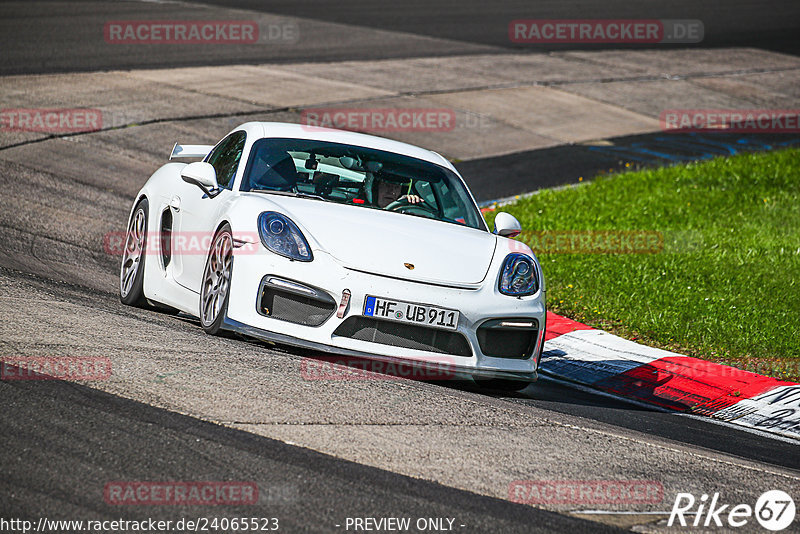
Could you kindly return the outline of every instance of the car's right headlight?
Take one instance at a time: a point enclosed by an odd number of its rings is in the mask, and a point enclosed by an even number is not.
[[[295,223],[285,215],[275,212],[264,212],[259,215],[258,222],[259,233],[262,244],[269,250],[280,255],[294,260],[308,262],[313,261],[313,255],[306,239]]]
[[[539,280],[535,262],[530,256],[520,253],[513,253],[508,255],[504,261],[501,271],[498,288],[501,293],[506,295],[519,297],[533,294],[537,292],[539,288]]]

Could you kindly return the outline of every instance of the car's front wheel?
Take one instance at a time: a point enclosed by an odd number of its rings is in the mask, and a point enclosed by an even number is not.
[[[221,331],[227,310],[233,262],[233,241],[231,227],[226,223],[219,230],[215,236],[208,256],[203,274],[200,297],[200,318],[203,329],[209,334],[218,335]]]

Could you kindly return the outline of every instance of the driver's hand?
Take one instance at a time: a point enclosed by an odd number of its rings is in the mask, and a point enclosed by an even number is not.
[[[397,200],[405,200],[411,204],[415,204],[423,202],[423,199],[418,195],[413,194],[411,195],[405,195],[401,197]]]

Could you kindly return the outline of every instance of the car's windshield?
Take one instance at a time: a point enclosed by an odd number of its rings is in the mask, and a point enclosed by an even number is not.
[[[387,210],[485,230],[480,213],[457,175],[450,170],[426,161],[393,153],[357,146],[313,140],[295,139],[260,139],[252,148],[240,189],[244,191],[287,192],[303,195],[310,195],[334,202],[358,207]]]

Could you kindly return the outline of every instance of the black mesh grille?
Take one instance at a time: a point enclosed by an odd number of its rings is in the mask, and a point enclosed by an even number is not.
[[[434,352],[458,356],[471,356],[472,352],[468,342],[464,336],[460,333],[389,321],[384,321],[366,317],[351,317],[346,320],[335,330],[334,335],[398,347]]]
[[[508,329],[480,327],[477,331],[477,336],[481,350],[485,355],[493,357],[516,359],[527,359],[532,355],[538,335],[538,329]]]
[[[173,219],[171,212],[168,208],[164,212],[161,219],[161,228],[160,243],[162,262],[163,267],[166,269],[170,262],[172,253],[171,248],[171,238]]]
[[[292,293],[279,290],[265,286],[261,298],[259,312],[270,317],[307,326],[321,326],[333,313],[336,305],[332,302],[325,302]]]

